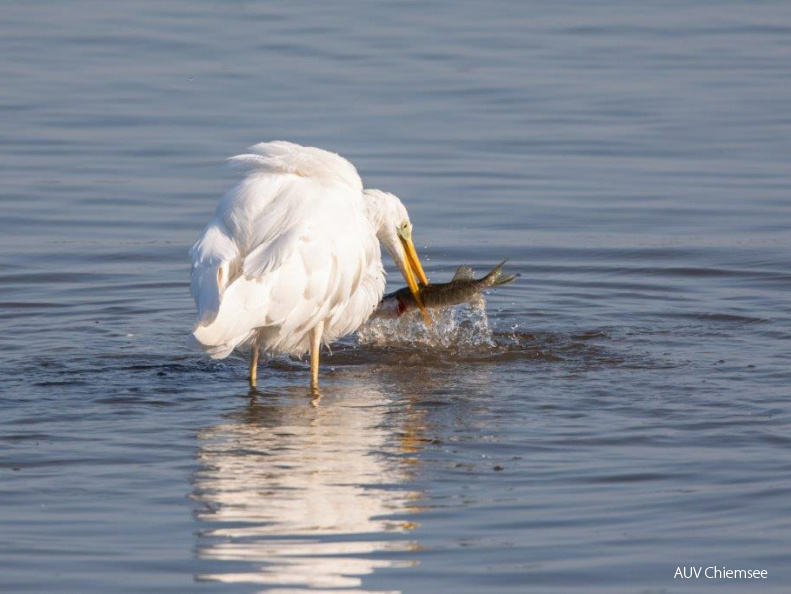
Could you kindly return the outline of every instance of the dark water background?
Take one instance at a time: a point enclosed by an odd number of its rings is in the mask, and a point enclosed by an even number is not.
[[[791,4],[734,2],[103,2],[30,0],[0,8],[0,592],[528,592],[573,593],[787,592],[791,586],[791,371]],[[322,401],[312,407],[305,363],[282,360],[263,371],[261,394],[248,395],[243,359],[211,362],[187,350],[184,339],[193,321],[187,249],[236,175],[222,162],[254,142],[277,138],[333,149],[356,163],[367,186],[393,190],[407,203],[430,278],[446,281],[459,263],[483,269],[505,258],[521,280],[488,297],[492,345],[457,342],[439,348],[346,340],[325,358]],[[769,570],[767,581],[673,580],[677,565]]]

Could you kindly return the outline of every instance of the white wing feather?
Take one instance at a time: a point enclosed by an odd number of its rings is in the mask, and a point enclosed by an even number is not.
[[[190,289],[198,310],[198,324],[209,323],[216,317],[222,292],[229,282],[233,263],[239,260],[239,252],[234,241],[230,237],[219,221],[213,220],[204,230],[202,235],[190,251],[192,259],[191,282]]]

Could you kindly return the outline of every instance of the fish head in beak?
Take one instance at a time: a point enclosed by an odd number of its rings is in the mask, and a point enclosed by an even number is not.
[[[398,263],[401,271],[420,310],[427,325],[431,325],[431,319],[420,295],[420,288],[418,281],[422,285],[429,285],[428,280],[421,264],[412,240],[412,227],[409,221],[404,221],[398,228],[398,238],[403,250],[403,254],[402,261]]]

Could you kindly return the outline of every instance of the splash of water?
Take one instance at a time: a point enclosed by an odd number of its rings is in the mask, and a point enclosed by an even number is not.
[[[428,328],[417,311],[406,314],[397,319],[371,319],[357,332],[360,345],[382,347],[405,346],[429,349],[448,349],[456,351],[470,350],[485,347],[491,348],[495,346],[494,336],[489,324],[484,303],[482,299],[478,305],[464,304],[454,307],[431,311],[433,322]]]

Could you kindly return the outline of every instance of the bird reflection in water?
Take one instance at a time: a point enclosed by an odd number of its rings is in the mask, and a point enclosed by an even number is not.
[[[374,389],[356,387],[323,396],[319,406],[314,406],[303,390],[253,395],[248,405],[225,422],[200,433],[200,468],[194,476],[194,497],[198,501],[197,518],[208,527],[198,535],[198,554],[208,571],[197,576],[197,580],[264,585],[264,592],[294,592],[330,589],[334,592],[361,591],[363,577],[381,568],[413,565],[408,553],[418,547],[410,533],[417,525],[412,518],[419,512],[419,494],[407,488],[421,442],[422,414],[403,402],[396,402]]]

